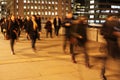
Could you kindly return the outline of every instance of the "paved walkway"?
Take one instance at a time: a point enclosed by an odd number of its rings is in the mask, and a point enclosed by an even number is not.
[[[88,44],[88,52],[90,56],[90,62],[92,66],[90,69],[85,67],[84,59],[84,55],[80,52],[77,56],[77,64],[72,63],[71,58],[69,53],[63,53],[62,48],[63,40],[62,36],[53,38],[45,38],[43,35],[41,40],[36,42],[38,43],[36,44],[37,48],[37,53],[35,53],[32,51],[30,41],[26,40],[26,38],[22,35],[20,39],[15,45],[15,51],[16,55],[12,55],[10,54],[9,41],[5,40],[3,40],[1,33],[0,36],[0,76],[0,80],[102,80],[101,75],[101,71],[103,63],[103,60],[100,58],[104,56],[104,53],[99,52],[99,49],[100,43],[91,41]],[[109,58],[106,66],[107,68],[106,75],[108,79],[109,80],[119,80],[120,78],[120,60],[114,60],[110,58]]]

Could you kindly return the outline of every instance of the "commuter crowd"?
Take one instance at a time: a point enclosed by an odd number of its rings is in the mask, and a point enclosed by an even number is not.
[[[46,33],[46,38],[51,37],[49,38],[53,38],[53,34],[54,35],[57,37],[61,36],[59,34],[59,32],[61,27],[65,28],[64,29],[64,38],[63,49],[64,53],[67,53],[68,46],[69,48],[70,54],[71,56],[71,61],[72,59],[73,63],[77,63],[76,59],[76,55],[75,50],[76,49],[79,47],[82,48],[85,58],[85,63],[86,67],[90,68],[91,67],[89,59],[90,59],[88,54],[86,44],[88,41],[87,37],[90,35],[87,35],[88,20],[87,17],[83,16],[80,16],[75,19],[73,18],[73,14],[70,12],[68,12],[65,19],[62,19],[58,16],[56,16],[53,20],[50,18],[45,22],[45,26],[43,28],[45,29]],[[38,15],[26,16],[26,18],[18,17],[14,18],[16,17],[12,15],[10,17],[6,19],[6,18],[1,19],[1,24],[0,22],[1,27],[1,31],[4,37],[4,39],[10,40],[11,52],[11,54],[15,55],[14,48],[15,40],[19,40],[19,38],[21,34],[22,31],[25,31],[26,35],[26,38],[29,40],[31,40],[31,46],[34,52],[36,52],[36,42],[37,38],[39,41],[41,38],[42,27],[41,22],[41,17]],[[106,70],[105,66],[105,62],[106,62],[108,57],[112,57],[114,59],[120,59],[120,23],[120,19],[116,16],[108,16],[103,24],[103,25],[100,30],[101,35],[102,35],[106,42],[105,48],[107,49],[106,53],[107,55],[104,59],[104,66],[102,70],[103,80],[107,80],[107,78],[105,76],[105,70]],[[54,25],[54,29],[53,27]]]

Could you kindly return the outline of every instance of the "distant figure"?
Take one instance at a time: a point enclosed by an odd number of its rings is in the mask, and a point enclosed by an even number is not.
[[[37,30],[38,34],[38,38],[37,36],[38,40],[40,40],[41,28],[42,28],[41,25],[41,18],[38,14],[36,17],[36,22],[38,26]]]
[[[26,16],[26,18],[24,22],[24,28],[26,33],[26,37],[29,41],[30,40],[29,29],[30,26],[32,26],[32,23],[31,25],[32,21],[29,16]]]
[[[48,38],[49,33],[50,35],[50,37],[53,38],[52,31],[52,24],[51,19],[48,19],[46,23],[45,22],[45,27],[44,27],[46,30],[46,38]]]
[[[1,31],[3,35],[5,40],[7,39],[7,30],[8,22],[6,18],[4,18],[3,22],[1,24]]]
[[[61,26],[61,18],[60,20],[59,16],[56,16],[53,21],[54,26],[54,30],[55,36],[58,36],[59,35],[59,31]]]

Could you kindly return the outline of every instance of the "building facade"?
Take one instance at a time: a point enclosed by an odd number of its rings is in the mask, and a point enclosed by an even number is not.
[[[6,17],[7,14],[6,3],[7,5],[6,1],[0,1],[0,19]]]
[[[8,9],[10,13],[8,14],[12,14],[16,16],[24,16],[22,17],[33,15],[38,15],[36,14],[40,15],[43,21],[48,19],[49,18],[53,18],[57,15],[58,15],[62,18],[64,18],[67,12],[71,11],[71,0],[7,0],[7,9]]]
[[[120,0],[73,0],[73,5],[74,5],[72,9],[73,9],[74,16],[83,16],[83,15],[88,17],[88,22],[91,23],[101,23],[105,22],[105,18],[108,16],[113,15],[120,16]]]

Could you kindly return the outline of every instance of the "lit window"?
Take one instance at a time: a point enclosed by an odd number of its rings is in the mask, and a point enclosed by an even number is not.
[[[35,0],[35,3],[37,3],[37,0]]]
[[[90,8],[94,8],[94,5],[90,5]]]
[[[52,1],[52,4],[54,4],[54,1]]]
[[[51,9],[50,5],[49,7],[48,5],[48,9]]]
[[[33,13],[35,12],[31,11],[31,15],[35,14]]]
[[[90,18],[94,18],[94,15],[90,15]]]
[[[35,9],[37,9],[37,6],[35,6]]]
[[[57,0],[55,3],[56,4],[58,4]]]
[[[66,10],[69,10],[68,6],[67,8],[66,6]]]
[[[15,13],[18,15],[18,12]]]
[[[101,23],[104,23],[105,21],[106,20],[101,20]]]
[[[51,4],[50,0],[49,3],[50,4]]]
[[[18,5],[16,7],[18,10]]]
[[[18,3],[18,0],[16,0],[16,3]]]
[[[39,15],[42,13],[38,12]]]
[[[55,7],[55,10],[58,10],[58,7]]]
[[[52,15],[54,15],[54,12],[52,12]]]
[[[96,19],[96,23],[99,23],[101,21],[97,20]]]
[[[31,0],[31,3],[33,3],[33,0]]]
[[[38,0],[38,3],[40,3],[40,0]]]
[[[51,14],[50,10],[48,14],[51,15]]]
[[[42,0],[42,4],[44,4],[44,1]]]
[[[44,12],[42,12],[42,15],[44,15]]]
[[[94,20],[88,20],[89,23],[94,23]]]
[[[26,6],[24,6],[24,9],[26,9]]]
[[[48,15],[47,11],[46,10],[45,15]]]
[[[30,13],[31,12],[27,12],[28,16]]]
[[[58,15],[58,12],[55,12],[55,15]]]
[[[94,10],[90,10],[89,13],[94,13]]]
[[[90,4],[93,4],[94,2],[94,0],[90,1]]]
[[[24,15],[26,15],[26,12],[24,12]]]
[[[24,3],[26,3],[26,0],[24,0]],[[17,0],[17,1],[18,1],[19,0]]]
[[[28,3],[30,3],[30,0],[28,0]]]
[[[31,6],[31,9],[33,9],[33,6]]]

